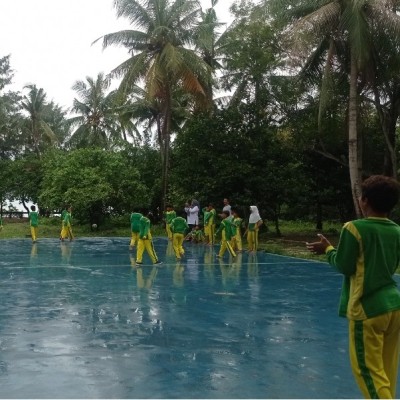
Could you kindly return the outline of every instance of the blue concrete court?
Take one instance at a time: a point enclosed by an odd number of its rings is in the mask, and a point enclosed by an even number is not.
[[[361,396],[351,374],[347,351],[347,321],[336,315],[342,277],[325,264],[261,253],[254,255],[242,254],[232,263],[228,257],[220,263],[216,258],[216,249],[201,245],[186,244],[186,258],[180,263],[176,263],[170,243],[164,238],[155,239],[156,252],[164,263],[160,268],[148,264],[136,268],[129,252],[129,238],[93,238],[64,243],[54,239],[40,239],[34,246],[29,239],[0,241],[0,398],[357,398]],[[143,262],[150,261],[146,254]]]

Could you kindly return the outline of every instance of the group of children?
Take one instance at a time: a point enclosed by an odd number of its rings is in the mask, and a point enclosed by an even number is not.
[[[216,231],[217,213],[212,203],[202,209],[203,215],[203,223],[204,231],[200,225],[194,226],[192,230],[187,233],[189,227],[186,220],[182,217],[178,216],[172,205],[168,205],[164,214],[165,220],[166,232],[169,240],[173,241],[174,248],[177,259],[180,259],[184,252],[182,245],[183,241],[190,241],[193,243],[204,243],[208,245],[214,245],[216,237],[221,234],[221,246],[217,257],[223,257],[227,249],[232,257],[236,257],[236,252],[243,252],[242,238],[243,220],[239,213],[239,209],[235,207],[225,210],[220,214],[221,221]],[[243,236],[247,236],[248,250],[249,252],[257,251],[258,245],[258,231],[263,222],[260,216],[257,206],[250,206],[250,217]]]
[[[74,238],[72,231],[71,221],[72,217],[72,206],[66,206],[61,213],[61,223],[62,223],[60,235],[60,240],[63,241],[66,239],[73,240]],[[36,206],[32,205],[31,210],[28,215],[28,219],[29,221],[32,241],[34,244],[37,240],[37,236],[39,223],[39,215],[36,210]]]

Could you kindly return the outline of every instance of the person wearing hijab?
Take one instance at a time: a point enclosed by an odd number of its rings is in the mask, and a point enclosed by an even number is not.
[[[258,247],[258,235],[259,227],[262,225],[263,221],[260,216],[257,206],[252,205],[254,206],[250,206],[250,213],[248,225],[245,233],[247,233],[248,251],[251,252],[256,252]]]

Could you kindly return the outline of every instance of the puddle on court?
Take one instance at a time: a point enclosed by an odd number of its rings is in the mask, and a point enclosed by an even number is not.
[[[51,239],[43,239],[34,245],[27,239],[1,241],[0,280],[0,380],[2,398],[359,398],[360,394],[352,378],[347,352],[347,321],[336,316],[341,279],[328,265],[263,253],[241,254],[234,260],[216,258],[216,248],[185,243],[186,254],[181,263],[176,262],[171,245],[164,238],[156,238],[154,242],[157,255],[164,263],[159,267],[152,266],[148,257],[144,255],[144,265],[137,269],[133,254],[129,252],[129,238],[93,238],[64,243]]]

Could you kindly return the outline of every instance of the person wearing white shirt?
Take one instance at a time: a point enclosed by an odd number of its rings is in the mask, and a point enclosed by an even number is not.
[[[229,199],[225,198],[224,197],[223,202],[224,206],[222,212],[226,212],[225,211],[229,212],[229,215],[232,215],[231,208],[231,206],[229,202]]]
[[[192,200],[191,204],[187,203],[186,203],[185,207],[185,211],[187,216],[187,223],[191,231],[196,225],[200,224],[199,223],[199,213],[200,209],[199,206],[199,202],[196,200]]]

